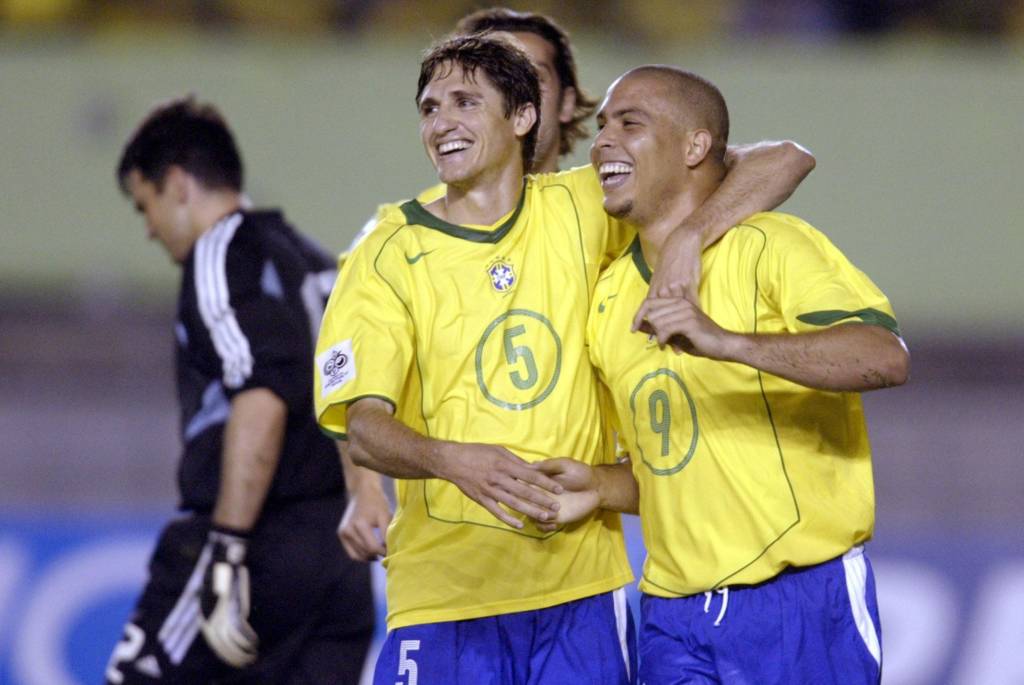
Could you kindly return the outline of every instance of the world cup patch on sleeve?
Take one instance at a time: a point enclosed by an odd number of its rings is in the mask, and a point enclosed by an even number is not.
[[[316,365],[321,381],[321,397],[325,398],[333,392],[355,378],[356,374],[354,355],[352,351],[352,340],[348,339],[334,345],[316,357]]]

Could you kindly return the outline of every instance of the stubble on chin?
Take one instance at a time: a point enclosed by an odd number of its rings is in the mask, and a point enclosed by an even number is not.
[[[609,207],[606,202],[604,206],[606,213],[616,219],[626,219],[631,213],[633,209],[633,201],[628,201],[617,206]]]

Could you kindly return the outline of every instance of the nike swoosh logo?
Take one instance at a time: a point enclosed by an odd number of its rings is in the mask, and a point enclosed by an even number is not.
[[[600,303],[598,309],[598,313],[604,313],[606,306],[607,301],[616,297],[618,293],[611,295],[606,298]]]
[[[405,256],[407,263],[411,265],[416,263],[425,256],[431,253],[436,250],[422,252],[410,258],[408,255]]]

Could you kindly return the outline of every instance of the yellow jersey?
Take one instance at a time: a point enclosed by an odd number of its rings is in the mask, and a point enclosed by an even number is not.
[[[328,303],[318,343],[315,382],[316,411],[322,429],[337,435],[346,433],[346,405],[362,397],[381,397],[395,406],[397,417],[432,438],[502,445],[529,462],[565,455],[593,464],[614,462],[614,440],[603,419],[599,385],[587,358],[584,336],[591,295],[601,269],[625,248],[635,231],[605,216],[597,176],[589,166],[565,172],[527,177],[519,205],[492,226],[457,226],[438,219],[415,200],[386,208],[380,223],[350,257]],[[387,535],[388,627],[467,619],[546,607],[616,589],[632,580],[618,515],[606,512],[548,534],[527,523],[521,531],[505,525],[446,480],[398,480],[398,507]]]
[[[363,226],[348,246],[338,257],[338,268],[340,272],[352,251],[362,243],[366,238],[381,222],[391,209],[398,207],[401,203],[387,203],[378,206],[375,213]],[[426,205],[446,195],[446,184],[437,184],[417,194],[416,199],[421,205]]]
[[[646,294],[650,273],[637,240],[602,276],[596,288],[587,331],[590,358],[613,398],[615,428],[631,459],[640,490],[641,524],[648,555],[640,585],[643,592],[664,597],[684,596],[728,585],[754,584],[771,578],[787,567],[826,562],[871,537],[875,516],[870,450],[859,394],[812,390],[742,364],[721,362],[660,349],[646,334],[629,332],[633,316]],[[701,309],[722,328],[741,333],[797,333],[850,322],[881,325],[898,334],[893,312],[884,294],[819,232],[796,217],[778,213],[760,213],[735,227],[702,255],[703,277],[699,291]]]

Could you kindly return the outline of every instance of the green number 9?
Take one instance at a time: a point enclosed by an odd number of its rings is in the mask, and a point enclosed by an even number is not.
[[[671,420],[671,412],[667,392],[659,389],[652,392],[649,398],[650,425],[653,432],[661,436],[661,457],[669,456]],[[661,408],[659,413],[659,404]]]

